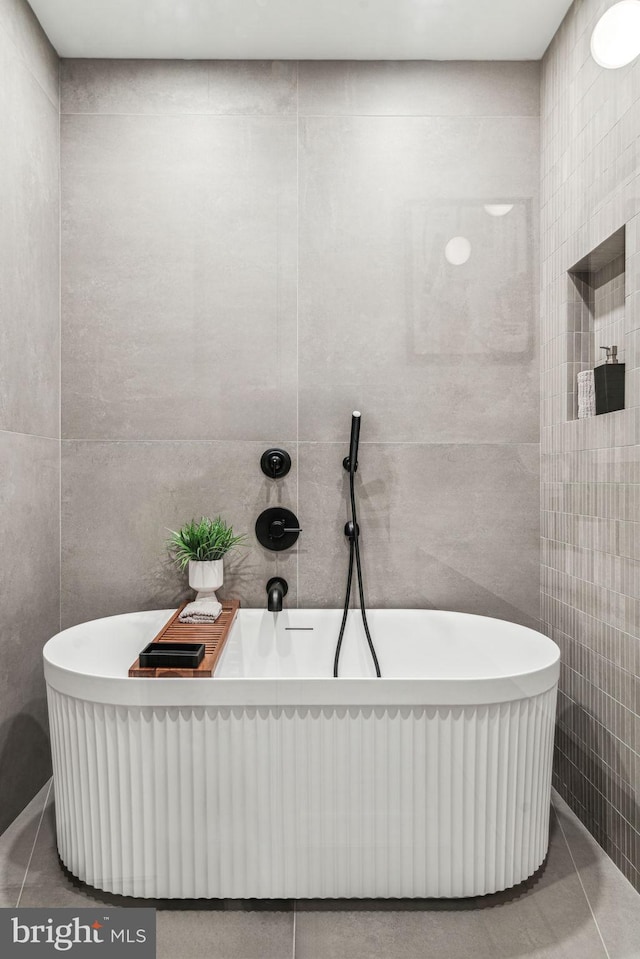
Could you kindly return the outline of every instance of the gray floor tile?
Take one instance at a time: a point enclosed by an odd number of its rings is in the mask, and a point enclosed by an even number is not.
[[[22,906],[72,907],[78,908],[89,907],[97,903],[106,904],[110,907],[150,906],[157,908],[157,959],[289,959],[292,955],[293,929],[293,909],[288,903],[274,909],[263,909],[261,903],[174,901],[170,903],[111,896],[74,881],[56,864],[59,874],[56,882],[51,874],[49,882],[25,886],[21,902]]]
[[[609,955],[610,959],[636,959],[640,954],[640,896],[569,808],[562,798],[555,793],[553,799],[556,811]]]
[[[0,908],[12,908],[16,906],[20,893],[21,885],[16,885],[12,886],[8,886],[0,888]]]
[[[57,881],[44,884],[31,884],[25,885],[19,903],[20,907],[36,907],[59,908],[65,907],[82,908],[88,908],[99,902],[102,903],[107,902],[87,887],[81,886],[76,887],[61,871],[61,876]],[[136,905],[143,906],[147,904],[140,902]]]
[[[290,959],[293,951],[293,912],[237,911],[204,910],[191,912],[177,911],[159,911],[157,915],[157,959],[263,959]]]
[[[583,881],[610,949],[610,959],[638,959],[638,896],[562,802],[558,801],[561,830],[554,815],[550,851],[544,868],[528,883],[501,894],[473,900],[341,901],[301,901],[296,904],[296,959],[489,959],[606,959],[606,953],[562,831],[567,835]],[[292,956],[293,912],[289,902],[200,901],[144,901],[158,909],[158,959],[259,959],[288,959]],[[141,901],[112,896],[81,884],[61,868],[56,851],[53,800],[49,796],[21,899],[22,906],[89,906],[99,901],[117,906],[140,905]],[[33,802],[0,840],[5,885],[2,894],[15,903],[19,885],[10,881],[28,861],[42,807]]]
[[[156,906],[155,902],[113,895],[94,888],[81,882],[71,875],[62,865],[58,856],[55,829],[55,810],[52,791],[45,807],[37,843],[32,856],[19,905],[26,907],[48,906],[53,907],[89,907],[96,903],[104,903],[118,907],[147,905]]]
[[[41,828],[20,902],[20,906],[89,907],[98,902],[118,907],[149,905],[157,909],[157,959],[281,959],[289,959],[292,954],[293,932],[293,908],[291,902],[197,901],[163,901],[134,899],[111,895],[92,888],[76,880],[61,865],[56,851],[54,805],[51,797],[45,809]]]
[[[16,904],[31,855],[49,786],[48,782],[37,794],[14,821],[0,836],[0,906],[12,906]]]
[[[603,947],[561,832],[554,823],[550,852],[545,866],[536,880],[513,891],[471,901],[431,901],[381,904],[375,902],[354,908],[352,903],[320,903],[298,904],[296,918],[296,959],[404,959],[468,959],[514,959],[521,957],[532,959],[606,959]]]
[[[52,834],[52,810],[47,810],[46,818],[27,882],[20,902],[22,906],[59,906],[88,907],[97,902],[119,907],[146,905],[157,908],[157,959],[278,959],[289,959],[292,954],[293,930],[293,909],[290,903],[265,904],[230,901],[181,901],[163,902],[131,899],[107,894],[78,882],[61,867],[56,852]]]

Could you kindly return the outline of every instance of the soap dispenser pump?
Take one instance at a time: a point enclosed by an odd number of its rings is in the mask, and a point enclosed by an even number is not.
[[[596,410],[596,415],[612,412],[624,409],[625,403],[625,365],[618,362],[618,349],[617,345],[599,347],[605,351],[606,358],[605,362],[596,367],[594,371],[594,379]]]

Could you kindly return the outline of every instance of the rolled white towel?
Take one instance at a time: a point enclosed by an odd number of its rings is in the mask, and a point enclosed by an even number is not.
[[[596,415],[595,395],[594,374],[594,370],[587,370],[577,374],[578,400],[578,418],[584,418]]]
[[[222,612],[222,606],[216,599],[200,599],[189,603],[181,612],[178,618],[180,622],[195,624],[209,624],[215,622]]]

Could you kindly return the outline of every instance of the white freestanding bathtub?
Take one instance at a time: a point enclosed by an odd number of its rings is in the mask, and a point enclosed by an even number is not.
[[[280,614],[241,609],[213,679],[128,679],[128,667],[171,615],[169,610],[120,615],[72,627],[51,638],[44,650],[54,772],[58,848],[62,862],[79,878],[100,889],[135,897],[284,897],[465,897],[494,892],[524,881],[542,862],[547,852],[552,750],[559,653],[555,643],[533,630],[494,619],[458,613],[415,610],[374,610],[368,615],[384,678],[374,678],[358,611],[351,614],[343,646],[340,679],[332,679],[333,656],[341,617],[340,610],[286,610]]]

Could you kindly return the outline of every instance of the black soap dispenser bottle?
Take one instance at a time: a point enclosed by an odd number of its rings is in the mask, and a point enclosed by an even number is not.
[[[606,359],[604,363],[594,368],[594,378],[596,409],[596,415],[612,412],[624,409],[625,403],[625,365],[618,362],[616,345],[600,347],[606,351]]]

